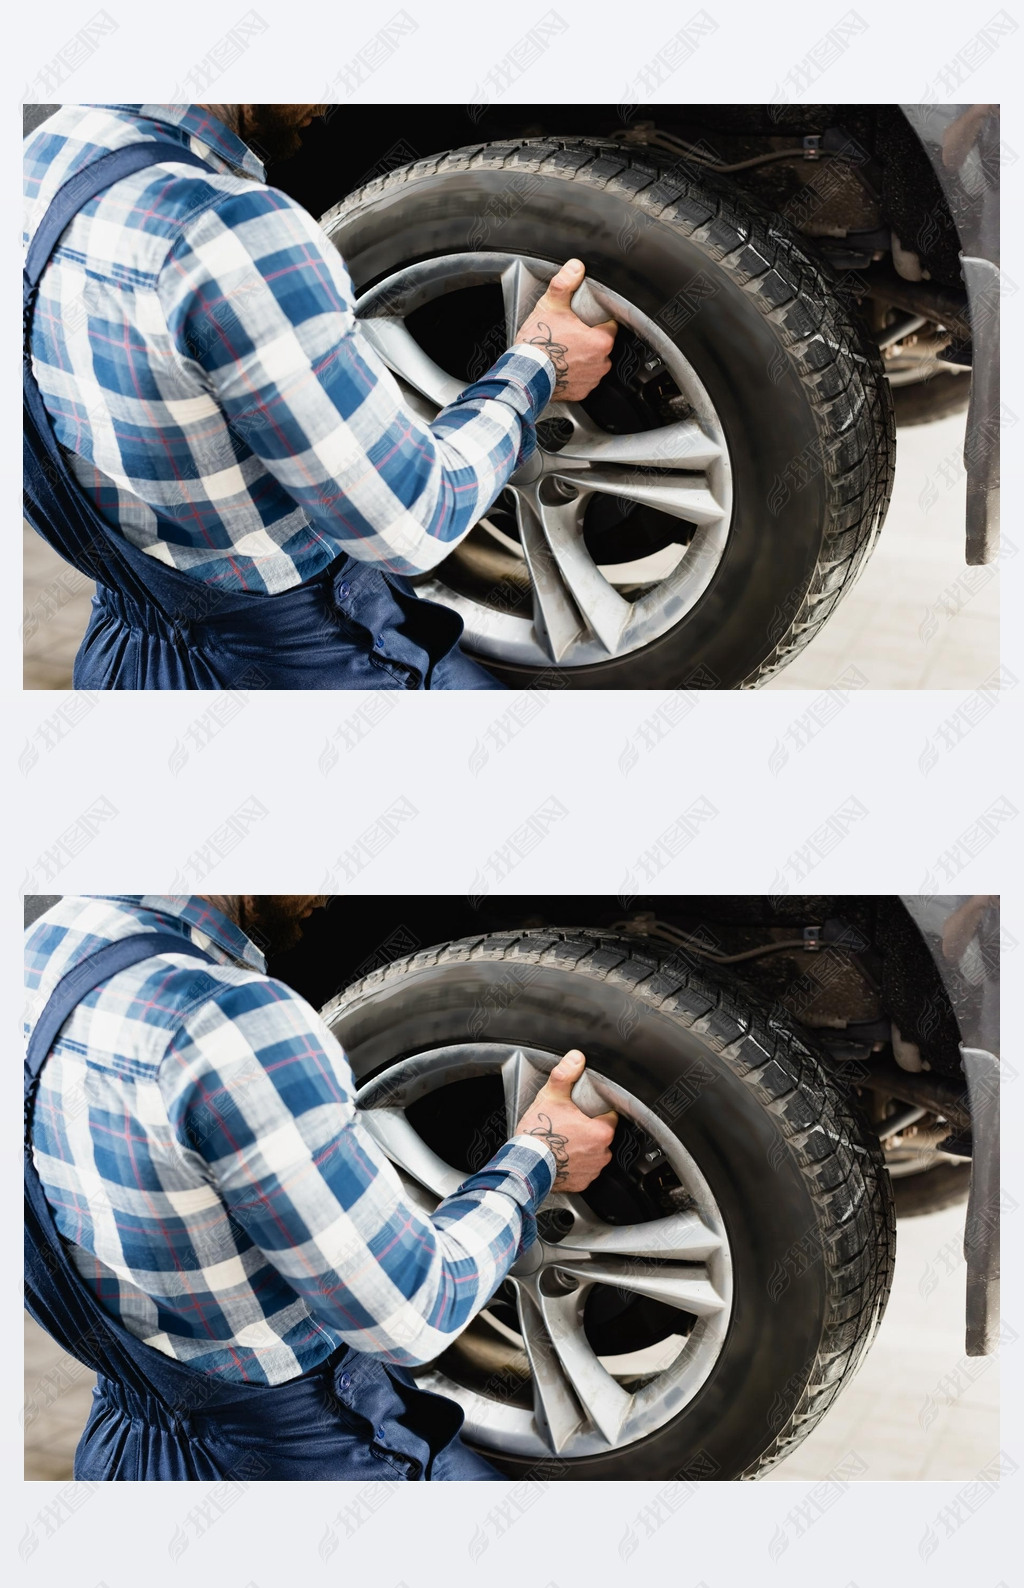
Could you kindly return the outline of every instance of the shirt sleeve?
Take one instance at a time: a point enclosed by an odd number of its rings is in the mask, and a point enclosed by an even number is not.
[[[214,1186],[236,1224],[321,1320],[356,1349],[409,1367],[437,1357],[487,1302],[519,1254],[536,1240],[536,1210],[552,1187],[556,1165],[550,1150],[529,1135],[515,1136],[428,1216],[409,1198],[395,1169],[370,1134],[355,1106],[353,1076],[342,1049],[309,1005],[283,984],[263,978],[225,986],[186,1014],[160,1065],[160,1084],[178,1147]]]
[[[443,560],[493,502],[513,472],[535,450],[535,421],[553,395],[555,372],[548,356],[530,344],[517,344],[427,423],[410,409],[399,386],[366,337],[355,315],[353,286],[340,256],[308,213],[277,190],[255,186],[249,191],[221,196],[188,222],[165,260],[158,289],[176,357],[185,360],[220,407],[230,428],[305,512],[308,522],[334,549],[407,575],[425,572]]]

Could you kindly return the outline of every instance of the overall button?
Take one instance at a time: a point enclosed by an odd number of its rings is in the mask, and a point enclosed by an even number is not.
[[[351,592],[351,585],[347,582],[343,582],[338,586],[337,593],[338,597],[342,599],[347,597]]]
[[[349,1388],[351,1384],[351,1375],[347,1372],[343,1372],[340,1376],[338,1382],[340,1388],[345,1389]]]
[[[375,640],[374,644],[377,649],[382,650],[384,646],[384,635],[378,635]]]
[[[385,1428],[382,1426],[376,1430],[375,1438],[379,1440],[383,1441],[386,1435],[385,1432]]]

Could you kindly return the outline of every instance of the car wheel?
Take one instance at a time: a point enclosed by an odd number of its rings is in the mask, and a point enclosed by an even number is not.
[[[579,1044],[598,1092],[620,1114],[611,1163],[581,1197],[552,1193],[538,1215],[540,1235],[475,1321],[422,1375],[425,1385],[458,1400],[466,1412],[465,1437],[511,1476],[588,1479],[755,1476],[790,1452],[812,1429],[860,1363],[882,1315],[891,1280],[894,1247],[891,1190],[878,1144],[849,1095],[780,1017],[766,1015],[739,987],[716,982],[681,958],[606,933],[546,931],[495,934],[422,952],[375,972],[346,990],[323,1013],[353,1064],[366,1125],[401,1172],[411,1195],[429,1209],[495,1153],[562,1052]]]
[[[420,589],[456,610],[465,623],[463,646],[511,686],[524,686],[557,672],[574,687],[749,687],[764,682],[812,639],[861,571],[885,515],[892,483],[894,437],[891,402],[878,350],[830,274],[777,219],[755,213],[750,200],[693,165],[660,166],[654,156],[592,141],[547,139],[472,147],[419,161],[369,183],[322,217],[351,274],[365,331],[420,413],[428,418],[486,371],[511,340],[557,266],[574,254],[588,265],[588,282],[574,302],[587,319],[613,316],[620,322],[612,372],[583,404],[551,403],[538,427],[539,448],[480,523]]]

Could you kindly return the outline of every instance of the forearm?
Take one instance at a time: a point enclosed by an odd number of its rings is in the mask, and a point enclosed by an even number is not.
[[[351,1347],[404,1366],[416,1366],[437,1357],[487,1303],[516,1260],[536,1240],[536,1211],[553,1183],[554,1160],[542,1144],[521,1136],[506,1144],[489,1164],[468,1179],[428,1217],[413,1206],[389,1163],[378,1169],[349,1218],[340,1218],[312,1244],[282,1241],[280,1227],[247,1225],[248,1231],[320,1321],[334,1328]],[[347,1132],[343,1150],[350,1162],[359,1154]]]
[[[310,217],[281,193],[251,187],[218,200],[188,225],[169,252],[158,283],[160,303],[184,383],[195,381],[216,404],[228,427],[303,511],[310,530],[334,554],[344,552],[406,575],[425,572],[441,561],[487,509],[535,444],[535,422],[554,392],[556,369],[543,348],[519,345],[427,422],[416,413],[363,330],[347,269]],[[441,398],[457,384],[436,368],[429,379]]]
[[[320,533],[341,551],[407,576],[427,572],[441,562],[486,512],[517,468],[536,448],[535,424],[554,390],[555,369],[541,349],[519,347],[506,353],[482,379],[471,384],[429,424],[410,410],[391,374],[356,330],[346,337],[334,360],[319,373],[317,391],[305,384],[303,402],[293,400],[291,417],[278,407],[274,423],[294,432],[293,451],[277,456],[264,432],[262,411],[249,409],[232,417],[233,427],[254,447]],[[319,436],[326,423],[315,414],[325,397],[340,414],[352,408],[352,391],[363,393],[356,419],[335,422],[312,450],[302,442],[308,430]]]
[[[160,1068],[165,1104],[186,1161],[182,1174],[192,1179],[196,1154],[232,1221],[305,1302],[312,1314],[357,1348],[405,1365],[431,1359],[485,1305],[521,1251],[536,1238],[536,1210],[550,1191],[557,1166],[548,1145],[533,1136],[515,1137],[430,1214],[418,1207],[356,1106],[354,1081],[342,1048],[302,998],[278,982],[250,976],[222,987],[188,1013]]]

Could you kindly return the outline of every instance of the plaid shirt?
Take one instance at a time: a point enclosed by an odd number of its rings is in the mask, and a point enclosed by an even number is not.
[[[345,1054],[311,1007],[289,987],[266,976],[261,952],[224,915],[198,898],[150,896],[65,897],[30,928],[26,940],[27,1032],[62,974],[80,959],[117,938],[152,930],[179,931],[217,960],[211,967],[184,955],[153,958],[119,973],[76,1007],[43,1067],[33,1122],[33,1158],[72,1262],[101,1302],[134,1336],[203,1372],[259,1384],[287,1381],[323,1360],[342,1343],[408,1367],[436,1357],[488,1301],[520,1251],[536,1239],[535,1211],[553,1185],[554,1157],[531,1136],[516,1136],[428,1218],[407,1200],[395,1170],[361,1123]]]
[[[213,166],[215,176],[166,162],[124,179],[86,205],[67,228],[43,276],[32,331],[33,369],[59,442],[103,518],[137,547],[196,579],[225,589],[275,592],[306,582],[344,552],[410,576],[438,565],[493,502],[509,477],[536,446],[534,423],[553,393],[554,367],[539,349],[520,343],[427,425],[408,409],[396,382],[360,331],[349,272],[314,220],[286,195],[265,185],[263,164],[223,123],[195,106],[63,106],[25,141],[25,247],[56,190],[69,176],[110,149],[159,137],[190,149]]]

